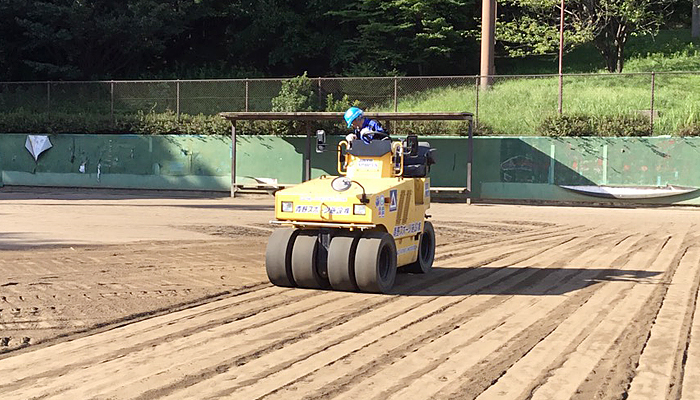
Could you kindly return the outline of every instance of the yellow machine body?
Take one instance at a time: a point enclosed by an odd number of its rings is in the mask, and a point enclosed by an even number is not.
[[[343,140],[338,147],[338,176],[323,176],[277,192],[275,196],[275,220],[271,223],[291,227],[285,230],[276,230],[269,240],[266,256],[266,268],[271,282],[279,286],[318,288],[386,293],[393,287],[396,268],[405,266],[412,272],[426,273],[431,269],[435,250],[435,234],[432,225],[426,221],[426,212],[430,206],[430,179],[427,174],[429,164],[426,156],[404,155],[404,145],[400,142],[381,141],[368,144],[356,141],[351,146]],[[417,159],[422,160],[419,165],[414,164]],[[410,160],[409,165],[404,165],[405,160]]]
[[[425,214],[430,206],[430,177],[406,178],[395,175],[402,170],[401,162],[395,163],[397,146],[392,146],[393,151],[380,156],[356,156],[346,153],[345,160],[346,169],[345,176],[354,182],[350,188],[343,192],[335,191],[330,184],[335,177],[323,176],[277,192],[275,196],[275,214],[277,221],[289,223],[298,227],[317,227],[345,228],[349,230],[362,229],[380,230],[391,234],[396,242],[398,267],[417,261],[419,235],[422,231]],[[363,188],[368,202],[362,204]],[[282,206],[283,202],[292,204],[286,206],[286,212]],[[346,142],[341,142],[340,146],[344,146]]]

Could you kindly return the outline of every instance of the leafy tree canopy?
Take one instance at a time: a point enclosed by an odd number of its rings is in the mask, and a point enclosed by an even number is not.
[[[268,76],[297,76],[306,70],[310,76],[356,75],[458,75],[479,73],[479,48],[480,2],[476,0],[80,0],[1,0],[0,5],[0,81],[41,80],[172,78],[226,78]],[[592,40],[607,61],[609,70],[622,71],[625,45],[630,35],[655,31],[671,7],[688,11],[692,0],[569,0],[566,9],[566,41],[568,49]],[[558,0],[505,0],[499,2],[498,45],[511,56],[552,53],[558,45]],[[689,18],[672,17],[666,23],[687,24]]]
[[[593,42],[605,61],[608,72],[622,72],[624,64],[624,51],[626,43],[631,35],[656,33],[664,20],[670,13],[675,0],[568,0],[565,4],[564,33],[566,47],[571,48],[584,43]],[[497,38],[510,56],[554,53],[559,45],[560,2],[556,0],[506,0],[497,25]]]

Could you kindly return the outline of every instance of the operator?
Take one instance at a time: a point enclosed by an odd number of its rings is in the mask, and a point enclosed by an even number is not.
[[[378,121],[364,117],[364,113],[362,109],[355,107],[351,107],[345,112],[344,117],[348,128],[353,128],[354,132],[346,136],[346,140],[350,143],[359,137],[364,143],[368,144],[373,140],[389,139],[389,136]]]

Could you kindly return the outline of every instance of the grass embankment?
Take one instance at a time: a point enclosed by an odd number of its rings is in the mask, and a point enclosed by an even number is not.
[[[633,38],[628,46],[629,59],[626,63],[624,74],[610,74],[602,70],[603,61],[590,45],[573,51],[564,58],[568,61],[566,73],[597,73],[593,75],[564,77],[563,89],[563,114],[597,117],[620,115],[639,115],[650,110],[652,98],[651,72],[655,71],[654,98],[654,110],[659,112],[654,121],[654,135],[675,134],[684,127],[700,124],[700,40],[692,41],[688,30],[661,32],[656,38],[644,37]],[[477,111],[482,133],[505,135],[532,135],[541,133],[543,121],[558,114],[558,77],[545,77],[498,77],[490,90],[477,92],[474,86],[459,86],[432,90],[399,99],[399,111]],[[522,65],[515,69],[512,59],[505,62],[508,72],[515,74],[551,73],[556,71],[556,59],[533,58],[521,59]],[[675,74],[671,71],[697,71],[697,74]]]
[[[541,77],[537,78],[498,78],[490,90],[478,92],[478,109],[476,103],[477,91],[474,86],[437,89],[401,99],[399,103],[399,111],[478,111],[478,121],[484,133],[504,135],[529,135],[538,134],[546,118],[558,114],[558,77]],[[641,114],[651,108],[651,75],[628,75],[606,74],[599,76],[587,76],[565,77],[563,89],[563,113],[571,115],[583,114],[598,117],[605,116]],[[700,123],[700,88],[700,73],[695,75],[655,75],[654,108],[658,113],[654,121],[654,134],[674,134],[683,126]]]

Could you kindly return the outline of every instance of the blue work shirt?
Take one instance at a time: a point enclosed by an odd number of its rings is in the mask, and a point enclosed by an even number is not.
[[[355,134],[364,142],[368,144],[372,141],[374,136],[373,132],[378,132],[385,133],[384,129],[378,121],[366,118],[365,118],[361,127],[355,130]],[[361,133],[361,131],[367,127],[371,132],[367,133]]]

